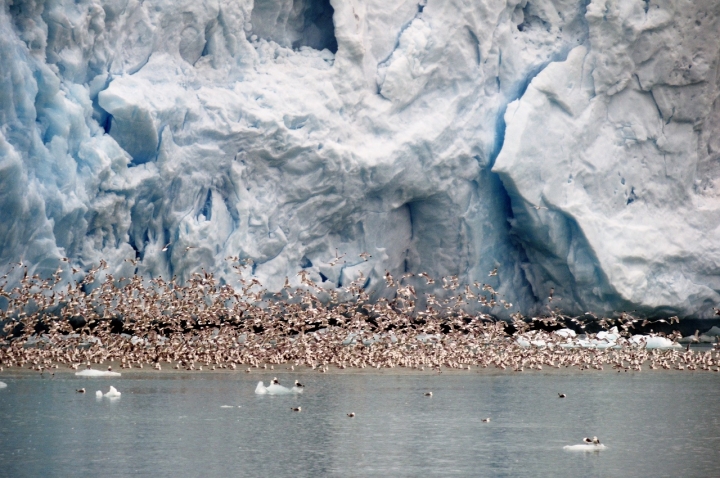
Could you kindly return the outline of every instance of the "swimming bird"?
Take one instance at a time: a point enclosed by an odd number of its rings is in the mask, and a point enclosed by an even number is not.
[[[433,395],[433,393],[431,392],[426,392],[425,391],[424,396],[428,397],[432,397]]]
[[[301,412],[301,407],[291,407],[291,410],[297,412]]]
[[[586,437],[582,439],[584,442],[590,444],[599,445],[601,444],[599,440],[596,436],[594,436],[591,438]]]
[[[277,385],[281,384],[280,383],[278,379],[276,378],[278,377],[275,377],[273,378],[271,383]]]
[[[346,415],[351,418],[355,417],[355,413],[353,412],[349,413]]]
[[[561,398],[566,398],[566,394],[564,393],[558,393],[558,397]]]
[[[80,388],[82,389],[77,389],[76,392],[79,393],[84,393],[86,392],[85,388]]]
[[[483,422],[487,423],[491,421],[491,420],[489,417],[487,418],[482,419],[482,423]]]
[[[295,379],[294,385],[295,387],[302,388],[305,386],[299,382],[296,380]]]

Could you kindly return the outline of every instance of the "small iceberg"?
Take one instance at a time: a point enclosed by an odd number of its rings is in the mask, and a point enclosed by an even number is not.
[[[294,386],[289,389],[285,387],[278,384],[272,384],[267,387],[266,388],[261,380],[256,387],[255,392],[257,394],[261,394],[278,395],[298,393],[303,393],[303,388]]]
[[[2,389],[7,388],[7,384],[1,381],[0,382],[0,389]]]
[[[105,371],[90,369],[86,369],[88,370],[83,370],[75,373],[76,376],[93,377],[120,377],[121,373],[109,371]]]
[[[111,386],[110,386],[108,391],[104,396],[107,398],[118,398],[122,395],[121,394],[115,387]]]
[[[564,450],[573,451],[597,451],[604,450],[608,447],[602,444],[578,444],[576,445],[567,445],[563,447]]]
[[[234,406],[228,405],[221,405],[220,408],[235,408]]]
[[[657,336],[635,335],[630,338],[630,343],[634,345],[640,345],[644,344],[645,349],[658,349],[662,350],[667,349],[681,349],[682,346],[666,338]]]
[[[573,338],[577,335],[575,331],[571,329],[565,328],[557,330],[556,329],[553,333],[560,336],[564,338]]]
[[[531,344],[530,341],[522,337],[518,337],[516,340],[516,342],[519,346],[524,347],[530,347]]]
[[[599,340],[605,340],[609,342],[617,342],[620,336],[617,327],[613,327],[610,331],[601,331],[596,334],[596,338]]]
[[[100,399],[104,396],[103,395],[102,391],[98,390],[97,392],[96,390],[96,398]]]

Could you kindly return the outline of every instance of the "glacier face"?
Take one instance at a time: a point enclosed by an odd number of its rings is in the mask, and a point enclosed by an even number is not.
[[[592,0],[482,1],[212,0],[200,2],[156,0],[5,1],[0,24],[0,262],[23,260],[40,274],[50,274],[65,258],[81,269],[106,258],[115,277],[139,274],[186,277],[204,268],[235,284],[228,256],[254,259],[253,273],[269,288],[278,288],[302,267],[329,288],[344,284],[363,273],[377,294],[384,288],[383,273],[423,272],[491,284],[517,310],[532,314],[543,307],[552,287],[562,308],[571,312],[626,310],[708,316],[719,299],[720,144],[718,140],[718,7],[712,2]],[[347,254],[344,265],[330,266],[337,250]],[[357,256],[366,250],[373,256],[366,262]]]

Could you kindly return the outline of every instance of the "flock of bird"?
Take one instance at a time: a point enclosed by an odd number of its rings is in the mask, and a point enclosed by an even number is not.
[[[582,328],[586,327],[577,317],[569,317],[552,310],[542,318],[526,318],[514,313],[511,323],[495,319],[488,314],[467,311],[470,301],[485,306],[511,306],[488,284],[461,286],[456,276],[442,278],[443,294],[417,294],[415,287],[432,285],[436,281],[426,273],[395,278],[386,271],[387,294],[372,301],[364,287],[367,280],[362,274],[341,290],[324,288],[310,279],[306,270],[298,272],[299,286],[292,287],[288,277],[279,293],[268,292],[257,279],[243,277],[250,262],[228,257],[238,274],[239,288],[215,279],[211,272],[196,273],[183,284],[159,277],[148,280],[140,276],[116,278],[109,274],[104,260],[78,280],[67,283],[60,268],[50,279],[28,274],[27,268],[19,263],[0,279],[0,323],[5,333],[0,338],[0,370],[4,367],[25,367],[42,372],[62,365],[76,369],[117,361],[119,368],[167,367],[182,370],[242,370],[286,364],[291,368],[303,365],[325,373],[332,368],[404,368],[442,373],[443,369],[495,368],[517,371],[575,367],[584,370],[611,367],[620,371],[660,369],[720,371],[720,358],[717,346],[711,350],[649,350],[622,337],[614,348],[569,348],[567,339],[554,331],[570,324]],[[648,323],[624,313],[618,318],[598,319],[603,328],[615,327],[622,336],[629,337],[634,327]],[[543,343],[542,347],[525,347],[518,344],[519,339]],[[337,263],[345,256],[336,254],[333,262]],[[666,336],[677,341],[679,332]]]

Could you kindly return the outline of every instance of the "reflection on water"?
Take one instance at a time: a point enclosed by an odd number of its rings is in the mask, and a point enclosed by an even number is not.
[[[182,476],[256,476],[260,475],[341,476],[717,476],[720,468],[720,373],[596,373],[483,375],[470,372],[466,374],[387,375],[369,374],[325,375],[274,374],[288,386],[298,377],[307,386],[303,395],[271,396],[253,394],[258,379],[271,380],[272,374],[125,374],[121,379],[78,379],[70,375],[48,378],[2,375],[8,387],[0,391],[0,476],[75,476],[95,474]],[[596,434],[609,449],[598,453],[567,452],[562,447]],[[123,394],[118,400],[96,399],[95,390],[106,391],[111,383]],[[289,408],[302,405],[302,412],[294,413]],[[566,392],[568,398],[558,399],[557,392]],[[83,386],[88,394],[74,392]]]

